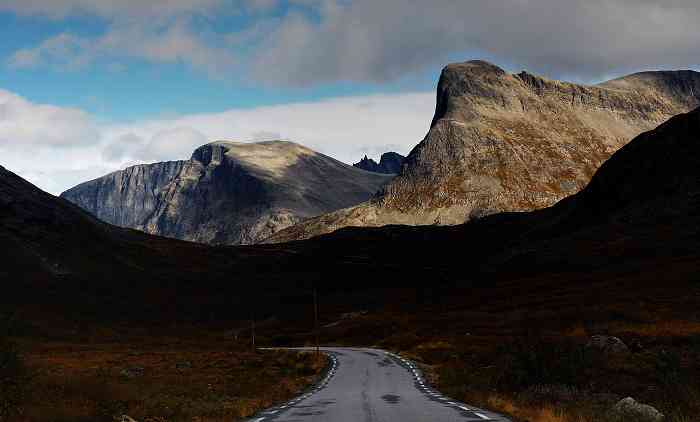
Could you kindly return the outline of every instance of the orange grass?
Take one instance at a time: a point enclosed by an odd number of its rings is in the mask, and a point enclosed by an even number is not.
[[[181,345],[154,344],[141,345],[137,343],[88,345],[56,343],[25,345],[24,359],[31,375],[26,386],[26,394],[19,413],[13,420],[30,422],[37,421],[111,421],[123,414],[140,421],[227,421],[245,418],[264,408],[291,398],[316,380],[326,363],[324,358],[318,358],[313,355],[293,352],[276,352],[254,353],[227,344]],[[130,369],[138,374],[133,375],[123,372]]]

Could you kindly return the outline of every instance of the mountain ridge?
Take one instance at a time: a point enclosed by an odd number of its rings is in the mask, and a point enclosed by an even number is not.
[[[167,162],[134,166],[85,183],[68,190],[60,195],[109,223],[168,237],[213,244],[246,244],[255,242],[304,219],[361,202],[369,198],[389,180],[388,176],[365,172],[302,146],[288,141],[268,141],[253,143],[215,141],[196,148],[190,160]]]
[[[387,152],[382,154],[379,163],[369,158],[365,155],[359,162],[353,164],[354,167],[373,172],[387,174],[396,174],[400,173],[402,167],[406,157],[403,156],[395,152]]]
[[[381,193],[366,203],[310,219],[275,234],[265,242],[273,243],[304,239],[349,226],[379,226],[395,224],[422,225],[453,225],[499,212],[528,211],[547,207],[583,188],[603,162],[634,137],[657,126],[672,116],[685,112],[700,105],[700,73],[691,71],[643,72],[596,85],[583,85],[552,80],[527,73],[511,74],[497,66],[482,60],[447,65],[441,73],[436,95],[436,108],[428,134],[411,152],[404,163],[402,173],[386,185]]]

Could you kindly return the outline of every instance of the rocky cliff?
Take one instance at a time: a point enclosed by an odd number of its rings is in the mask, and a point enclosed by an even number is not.
[[[187,164],[186,160],[153,164],[137,165],[82,184],[65,192],[62,196],[72,202],[87,210],[100,219],[114,225],[133,228],[141,228],[144,222],[148,220],[158,205],[160,192],[165,188],[176,178]]]
[[[357,163],[353,164],[354,167],[367,171],[385,174],[396,174],[400,173],[403,164],[405,160],[405,157],[395,152],[389,152],[382,154],[379,164],[365,155],[365,157]]]
[[[278,233],[267,241],[273,243],[311,237],[348,226],[379,226],[391,224],[425,225],[430,224],[452,225],[502,211],[525,211],[546,207],[584,188],[603,161],[634,137],[657,126],[668,118],[700,105],[700,73],[689,71],[643,72],[593,86],[582,85],[552,80],[527,73],[511,74],[492,64],[480,60],[449,65],[443,70],[438,84],[436,110],[429,132],[408,156],[400,175],[390,182],[381,194],[369,202],[312,219]]]
[[[65,192],[62,196],[105,221],[119,226],[134,228],[153,234],[211,244],[247,244],[254,243],[304,219],[360,203],[367,200],[392,178],[359,170],[294,143],[281,141],[257,143],[216,142],[199,147],[189,160],[135,166],[80,185]]]

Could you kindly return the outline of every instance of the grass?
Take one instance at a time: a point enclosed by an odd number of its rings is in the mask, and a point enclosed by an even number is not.
[[[120,342],[54,342],[21,341],[29,377],[25,385],[26,395],[15,403],[15,411],[8,421],[96,422],[112,420],[126,414],[139,421],[153,422],[168,421],[223,421],[240,420],[276,403],[290,399],[315,381],[326,365],[325,358],[306,353],[290,352],[271,352],[253,353],[245,346],[203,332],[201,337],[194,338],[182,337],[130,338]]]
[[[371,313],[353,321],[346,321],[328,328],[323,333],[329,343],[341,339],[341,344],[373,345],[392,350],[417,361],[422,367],[430,382],[449,397],[477,406],[509,415],[517,422],[623,422],[611,410],[619,400],[629,396],[640,402],[653,406],[666,415],[666,422],[698,421],[700,413],[700,335],[697,330],[700,320],[695,307],[670,306],[665,299],[659,302],[593,303],[588,307],[575,304],[562,306],[552,300],[535,303],[522,313],[520,303],[492,302],[481,306],[466,296],[460,296],[460,300],[408,311],[401,309]],[[616,335],[630,347],[629,354],[607,355],[588,349],[586,345],[592,335]],[[362,337],[363,327],[375,335],[384,333],[383,338]],[[474,295],[478,301],[484,296]]]
[[[24,364],[16,345],[10,338],[14,325],[11,318],[0,315],[0,421],[8,420],[17,414],[24,392],[23,386],[26,379],[26,372]]]
[[[667,421],[696,421],[700,406],[700,337],[642,337],[643,348],[625,355],[609,356],[585,348],[586,337],[573,337],[569,329],[560,336],[534,337],[520,337],[499,345],[488,338],[471,338],[469,342],[452,339],[433,339],[404,352],[417,358],[431,374],[431,378],[447,395],[466,402],[510,415],[517,421],[546,422],[587,422],[600,421],[621,422],[611,409],[618,400],[630,396],[644,403],[652,405],[667,415]],[[439,353],[426,345],[444,345]],[[624,339],[631,342],[639,336]]]
[[[674,338],[700,336],[700,322],[675,320],[669,321],[655,321],[647,323],[621,323],[615,324],[611,327],[611,331],[617,334],[635,334],[646,337],[659,337]]]
[[[22,398],[25,371],[23,363],[15,346],[9,339],[0,334],[0,421],[7,420],[17,414],[18,408]]]
[[[661,410],[670,422],[692,422],[700,412],[700,317],[696,290],[670,291],[662,289],[641,292],[625,284],[606,283],[606,302],[585,295],[601,286],[590,283],[548,283],[530,280],[527,284],[512,282],[495,289],[393,291],[387,305],[368,306],[367,298],[349,306],[345,297],[338,303],[323,299],[321,343],[330,345],[377,346],[399,352],[421,363],[432,383],[449,396],[471,404],[511,415],[514,421],[617,422],[609,410],[619,400],[628,396]],[[28,379],[15,421],[101,421],[123,413],[141,421],[211,421],[239,419],[294,395],[317,376],[322,365],[306,355],[284,353],[266,357],[251,353],[247,344],[250,332],[246,323],[231,321],[164,329],[146,326],[107,324],[94,327],[84,321],[58,323],[53,319],[27,328],[27,335],[19,336],[14,349],[23,358]],[[259,345],[301,345],[314,343],[310,312],[294,312],[261,319],[256,326]],[[591,353],[585,346],[591,335],[617,335],[632,349],[629,354],[612,357]],[[346,312],[369,309],[353,318],[342,318]]]

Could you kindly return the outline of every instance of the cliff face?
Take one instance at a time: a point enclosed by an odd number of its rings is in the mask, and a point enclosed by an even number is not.
[[[700,73],[690,71],[668,72],[644,72],[593,86],[580,85],[546,79],[524,72],[514,75],[482,60],[448,65],[442,72],[438,86],[436,111],[428,134],[407,157],[401,174],[389,183],[381,195],[371,202],[310,220],[275,235],[270,241],[277,242],[311,237],[348,226],[380,226],[390,224],[435,224],[450,225],[502,211],[526,211],[546,207],[584,188],[603,161],[637,135],[655,127],[670,117],[690,110],[700,104]]]
[[[160,192],[181,172],[187,163],[186,161],[175,161],[155,164],[133,166],[121,171],[115,172],[98,179],[84,183],[64,193],[62,197],[89,211],[99,219],[121,227],[142,228],[143,223],[152,215],[158,205]]]
[[[362,160],[352,165],[355,167],[367,171],[385,174],[396,174],[400,173],[403,164],[405,160],[405,157],[395,152],[389,152],[382,154],[379,163],[365,156]]]
[[[161,163],[133,167],[78,186],[61,195],[109,223],[139,229],[152,234],[211,244],[248,244],[256,242],[305,219],[366,201],[390,180],[390,176],[365,172],[291,142],[273,141],[253,144],[226,142],[215,142],[198,148],[188,161]]]

